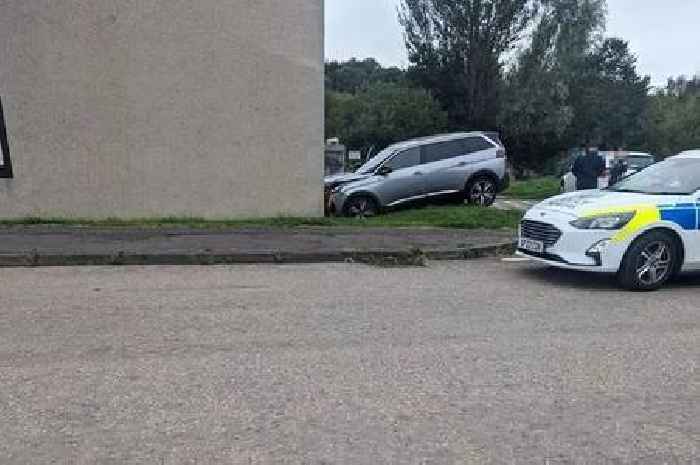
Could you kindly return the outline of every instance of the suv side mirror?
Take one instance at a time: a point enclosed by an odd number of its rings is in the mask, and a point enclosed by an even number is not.
[[[385,176],[389,174],[393,171],[391,167],[384,165],[385,166],[381,166],[377,171],[376,174],[381,176]]]

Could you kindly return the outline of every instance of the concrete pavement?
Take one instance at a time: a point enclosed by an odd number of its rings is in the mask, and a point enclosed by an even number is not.
[[[541,202],[538,200],[528,200],[505,197],[498,197],[495,202],[493,206],[494,208],[502,210],[518,210],[525,211],[531,208],[535,204]]]
[[[512,250],[515,232],[502,230],[495,231],[424,228],[263,228],[240,228],[207,230],[175,228],[160,228],[154,229],[55,227],[36,226],[0,228],[0,266],[68,265],[109,265],[114,264],[147,265],[169,264],[188,265],[247,263],[304,263],[358,261],[374,263],[389,258],[414,263],[417,254],[430,259],[455,259],[470,258]]]
[[[0,463],[5,464],[457,464],[576,465],[580,464],[697,465],[700,461],[700,315],[698,308],[700,277],[690,276],[655,294],[621,293],[609,278],[557,271],[521,263],[480,260],[469,262],[432,262],[429,267],[385,269],[354,264],[268,266],[23,268],[0,269]]]

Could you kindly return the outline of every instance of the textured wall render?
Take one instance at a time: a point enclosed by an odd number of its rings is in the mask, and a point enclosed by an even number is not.
[[[0,217],[37,216],[97,217],[115,216],[128,217],[183,215],[214,217],[288,215],[318,215],[322,213],[323,107],[323,0],[4,0],[0,20],[0,94],[3,98],[15,179],[0,179]]]

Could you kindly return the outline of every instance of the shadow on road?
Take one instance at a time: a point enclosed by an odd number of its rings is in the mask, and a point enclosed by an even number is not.
[[[614,275],[608,274],[591,273],[560,269],[551,267],[535,266],[519,269],[520,274],[529,279],[534,279],[543,284],[552,285],[565,288],[573,288],[585,290],[621,290]],[[681,288],[681,289],[696,288],[700,288],[700,273],[695,272],[693,273],[684,273],[665,286],[666,289]]]

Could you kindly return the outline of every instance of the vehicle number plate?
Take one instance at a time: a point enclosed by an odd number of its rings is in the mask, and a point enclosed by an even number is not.
[[[523,249],[530,252],[537,253],[544,253],[545,249],[544,243],[542,241],[538,241],[525,238],[520,238],[519,243],[519,248]]]

